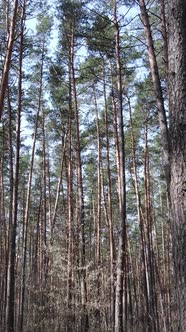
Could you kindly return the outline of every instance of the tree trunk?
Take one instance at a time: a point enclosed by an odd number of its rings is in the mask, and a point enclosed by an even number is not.
[[[186,18],[186,2],[183,0],[170,0],[168,4],[168,65],[169,63],[168,74],[169,79],[168,82],[170,117],[170,133],[171,141],[170,164],[171,181],[170,185],[171,201],[171,221],[172,229],[173,251],[176,286],[176,294],[177,316],[175,319],[175,325],[174,330],[182,332],[186,330]]]
[[[168,45],[167,34],[166,17],[166,7],[165,0],[160,0],[161,18],[161,31],[163,39],[163,52],[164,56],[163,58],[165,66],[165,77],[167,81],[168,69]]]
[[[15,31],[16,20],[17,14],[18,4],[18,0],[15,0],[13,6],[13,13],[10,28],[8,40],[7,45],[5,58],[3,68],[2,76],[0,86],[0,121],[3,114],[3,109],[5,96],[8,83],[8,79],[9,71],[11,63],[11,58],[13,47]]]
[[[108,125],[109,127],[108,118],[108,107],[107,103],[106,84],[106,74],[104,69],[103,76],[103,82],[104,104],[104,119],[106,142],[106,157],[107,179],[107,184],[108,192],[107,196],[108,206],[108,219],[109,235],[109,239],[110,261],[110,273],[111,283],[110,281],[111,293],[110,305],[111,311],[110,320],[111,328],[112,332],[114,330],[115,322],[115,313],[114,309],[115,303],[115,244],[114,240],[113,223],[112,199],[111,177],[110,162],[110,153],[109,134]],[[116,129],[117,131],[117,127],[116,125]]]
[[[154,89],[156,100],[156,102],[158,113],[160,130],[161,134],[161,141],[163,149],[163,158],[165,169],[165,173],[167,180],[167,184],[169,184],[169,137],[168,132],[166,115],[165,110],[163,97],[160,79],[159,72],[154,46],[148,14],[145,2],[145,0],[139,0],[140,11],[141,13],[141,18],[144,28],[144,32],[147,46],[149,62],[152,80],[153,82]]]
[[[39,96],[39,104],[36,116],[35,123],[34,133],[32,151],[31,155],[30,166],[28,182],[27,192],[26,199],[26,203],[24,215],[24,226],[23,245],[23,249],[22,270],[22,287],[21,302],[21,306],[20,327],[20,332],[24,331],[23,330],[24,320],[24,309],[25,291],[26,271],[27,251],[27,242],[28,234],[29,216],[30,202],[31,194],[31,190],[33,171],[35,152],[35,150],[37,135],[39,117],[40,109],[40,104],[41,96]]]
[[[96,230],[96,238],[95,255],[98,272],[99,276],[99,272],[101,260],[101,241],[100,239],[101,235],[100,231],[101,223],[101,147],[100,130],[97,100],[95,84],[93,87],[94,100],[95,110],[96,120],[97,142],[97,161],[98,159],[97,166],[97,211],[96,226],[95,224]],[[100,294],[99,289],[99,279],[98,282],[98,298]]]
[[[6,312],[7,290],[7,230],[5,213],[5,209],[4,188],[4,182],[3,169],[4,165],[3,161],[4,157],[2,152],[2,154],[0,157],[0,229],[0,262],[1,266],[0,277],[0,292],[1,296],[0,311],[0,323],[4,329],[5,331],[6,317]]]
[[[20,155],[21,133],[21,123],[22,101],[22,75],[23,53],[23,43],[24,35],[23,33],[24,29],[25,9],[23,4],[21,15],[21,23],[20,21],[21,26],[20,39],[19,53],[18,76],[18,97],[17,108],[16,131],[16,142],[15,165],[14,187],[13,196],[13,221],[12,226],[10,230],[10,245],[9,268],[9,287],[8,309],[7,326],[8,332],[14,332],[15,310],[15,288],[16,278],[15,280],[16,272],[16,236],[18,213],[18,201],[19,185],[19,181]],[[14,11],[15,9],[17,13],[16,5],[16,1]]]
[[[77,167],[76,165],[77,175],[77,193],[78,197],[77,208],[77,218],[79,227],[80,243],[80,258],[81,280],[81,299],[82,309],[81,328],[82,332],[88,331],[89,327],[87,307],[87,288],[86,281],[85,258],[85,236],[84,232],[85,224],[85,220],[84,197],[83,189],[82,172],[82,165],[80,147],[81,149],[80,142],[80,138],[79,117],[77,99],[76,85],[75,70],[75,62],[74,58],[75,52],[75,34],[74,27],[73,23],[71,28],[70,51],[70,68],[71,72],[72,92],[73,107],[75,123],[76,143],[76,159]]]
[[[120,140],[119,141],[119,175],[120,181],[118,190],[120,199],[119,212],[119,242],[117,262],[116,279],[116,284],[115,317],[115,332],[124,332],[123,316],[124,288],[124,280],[126,265],[126,194],[125,171],[125,142],[124,133],[123,110],[123,103],[122,88],[121,73],[120,50],[120,44],[119,25],[117,19],[117,13],[116,2],[115,0],[113,11],[114,15],[115,37],[115,53],[117,84],[117,106],[118,128]],[[125,310],[127,306],[126,299],[126,288],[125,291]],[[127,320],[125,320],[125,328],[127,328]]]
[[[144,323],[145,325],[145,320],[147,320],[148,330],[149,332],[151,328],[150,326],[149,315],[150,310],[149,309],[150,296],[149,295],[149,279],[147,265],[147,252],[146,248],[147,246],[145,232],[145,220],[142,210],[141,197],[139,187],[138,173],[137,166],[136,157],[135,144],[134,135],[134,131],[131,105],[130,100],[128,97],[129,117],[131,129],[131,137],[132,159],[133,171],[134,187],[136,196],[136,200],[137,214],[140,234],[141,246],[142,271],[143,288],[143,292],[145,301],[143,310],[143,314],[141,311],[141,315],[144,316]],[[144,312],[144,308],[145,310],[147,312]]]
[[[19,324],[20,332],[24,331],[23,330],[24,322],[24,312],[25,290],[26,272],[27,250],[28,226],[29,218],[30,200],[31,194],[31,190],[33,171],[35,153],[35,149],[37,136],[38,124],[39,120],[39,116],[41,109],[41,105],[42,83],[43,61],[43,57],[42,55],[41,68],[41,75],[40,79],[39,96],[38,107],[35,119],[35,124],[33,142],[32,151],[31,155],[30,166],[27,191],[26,202],[26,203],[23,220],[24,220],[24,225],[23,244],[23,248],[22,269],[22,283],[21,302],[20,325]]]
[[[68,228],[67,235],[67,254],[68,258],[67,269],[67,304],[69,312],[69,316],[71,317],[72,311],[72,280],[73,258],[73,244],[74,240],[73,233],[74,208],[73,203],[73,180],[74,176],[73,171],[73,143],[72,134],[73,130],[72,121],[73,116],[72,103],[72,88],[71,86],[72,82],[70,66],[69,64],[69,113],[68,128],[69,132],[68,133],[68,145],[67,149],[68,153],[68,157],[67,176],[67,193],[68,223],[67,230]],[[71,324],[67,323],[70,325],[66,328],[68,328],[69,332],[72,331],[72,322]],[[65,149],[64,152],[65,154]]]

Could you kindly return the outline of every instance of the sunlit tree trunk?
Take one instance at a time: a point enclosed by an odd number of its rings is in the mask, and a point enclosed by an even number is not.
[[[117,83],[117,92],[118,96],[117,101],[117,110],[119,137],[120,137],[119,144],[119,168],[120,186],[118,191],[120,196],[119,217],[119,243],[117,260],[116,279],[116,289],[115,312],[115,332],[120,332],[124,331],[124,327],[123,318],[124,315],[123,310],[123,302],[125,302],[125,309],[127,308],[126,295],[126,288],[124,294],[124,280],[126,269],[126,194],[125,171],[125,142],[124,133],[123,110],[123,106],[122,85],[121,74],[120,51],[120,43],[119,26],[117,18],[117,14],[116,1],[113,8],[114,19],[115,35],[115,52]],[[125,328],[127,328],[127,318],[125,314]]]
[[[42,108],[42,158],[42,208],[42,215],[41,232],[42,242],[42,264],[43,284],[46,279],[47,273],[47,223],[47,192],[46,194],[47,186],[47,180],[46,159],[46,134],[45,130],[46,122],[46,118],[44,108]]]
[[[100,230],[101,224],[101,175],[101,146],[100,133],[100,129],[98,111],[97,99],[95,86],[93,87],[94,99],[95,110],[96,120],[97,142],[97,213],[95,229],[96,233],[96,240],[95,255],[98,271],[100,267],[101,257],[101,239],[100,241],[101,235],[101,228]],[[99,288],[98,290],[98,297],[99,295]],[[99,270],[98,273],[99,275]]]
[[[53,241],[54,231],[57,215],[59,201],[61,189],[62,180],[62,176],[64,167],[65,155],[67,147],[67,144],[68,134],[66,131],[63,138],[62,136],[61,149],[62,152],[61,157],[60,172],[58,180],[56,194],[55,199],[54,208],[51,220],[50,235],[50,242],[52,246]],[[71,149],[70,141],[71,137],[70,139],[71,132],[70,128],[68,130],[69,134],[69,162],[71,159],[71,152],[70,147]],[[71,177],[72,176],[69,176],[69,180]],[[70,126],[70,124],[69,123],[69,128]],[[69,195],[66,196],[69,197]]]
[[[68,154],[66,162],[67,176],[67,203],[68,213],[67,218],[68,222],[67,227],[67,255],[68,259],[67,266],[67,304],[69,312],[69,315],[71,322],[68,327],[69,331],[71,331],[73,327],[72,326],[72,311],[73,313],[72,304],[72,291],[73,287],[72,282],[73,257],[73,247],[74,239],[73,235],[74,219],[74,215],[73,192],[73,181],[74,177],[73,156],[73,123],[74,113],[72,105],[72,83],[71,64],[70,60],[71,54],[71,49],[69,49],[69,110],[68,127],[68,131],[67,152]]]
[[[97,209],[96,207],[95,226],[95,255],[96,269],[97,291],[96,289],[97,296],[97,300],[98,306],[101,300],[101,274],[100,270],[101,266],[101,208],[102,194],[104,197],[104,191],[102,177],[102,170],[101,149],[100,128],[100,124],[98,107],[97,100],[96,91],[96,87],[94,83],[93,84],[93,92],[94,98],[95,116],[96,127],[97,141],[97,198],[96,203]],[[98,308],[97,311],[97,323],[99,327],[101,323],[100,318],[100,312]]]
[[[77,176],[77,193],[78,197],[77,206],[78,211],[77,215],[79,228],[80,242],[80,258],[81,280],[81,295],[82,311],[83,309],[82,315],[81,326],[82,332],[88,331],[89,325],[88,321],[87,304],[87,289],[86,280],[85,257],[85,218],[84,195],[83,191],[82,170],[81,154],[80,149],[81,149],[80,140],[79,115],[78,109],[76,88],[75,69],[74,55],[75,49],[75,37],[74,24],[72,23],[71,31],[70,48],[70,65],[72,83],[72,87],[73,107],[75,123],[76,141],[76,160],[77,166],[76,164]]]
[[[116,164],[117,174],[118,190],[117,192],[118,196],[118,200],[119,206],[121,205],[119,192],[120,182],[120,165],[119,161],[120,157],[119,144],[118,125],[117,113],[116,102],[114,94],[115,89],[114,88],[114,74],[111,63],[110,65],[110,69],[111,83],[111,101],[113,117],[113,132],[115,147],[115,154]]]
[[[115,242],[114,240],[113,221],[112,196],[111,180],[110,159],[110,151],[109,136],[109,132],[108,125],[109,127],[108,117],[108,107],[107,103],[106,86],[106,74],[104,70],[103,75],[103,81],[104,103],[104,123],[105,127],[106,147],[106,158],[107,178],[107,182],[108,192],[107,196],[108,206],[108,215],[109,237],[109,245],[110,261],[111,291],[111,315],[110,319],[112,331],[114,329],[115,321],[115,313],[114,309],[115,303],[115,258]],[[117,136],[116,134],[115,140],[117,141]],[[116,129],[117,129],[117,125],[115,124]]]

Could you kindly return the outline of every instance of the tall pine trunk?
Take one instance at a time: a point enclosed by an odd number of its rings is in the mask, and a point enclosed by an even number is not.
[[[14,184],[13,193],[13,221],[10,228],[10,243],[9,266],[9,276],[8,280],[9,284],[8,289],[9,292],[8,297],[8,307],[7,328],[8,332],[13,332],[15,327],[15,296],[16,274],[16,237],[18,214],[18,203],[20,168],[20,156],[21,134],[21,123],[22,101],[22,75],[23,53],[24,27],[25,11],[24,3],[21,10],[21,23],[20,21],[21,26],[20,37],[19,53],[18,74],[18,98],[17,107],[16,130],[16,141],[15,164]]]
[[[77,219],[79,227],[80,243],[80,265],[81,275],[80,279],[81,287],[81,300],[82,308],[81,327],[81,331],[84,332],[88,331],[89,328],[87,308],[87,287],[86,280],[85,257],[85,217],[84,198],[83,187],[82,172],[82,168],[80,139],[79,116],[77,98],[76,86],[75,69],[75,63],[74,59],[75,51],[75,36],[74,23],[72,23],[71,31],[70,48],[70,65],[72,88],[72,94],[74,117],[75,123],[76,145],[76,154],[77,186],[77,200],[78,198],[77,205]]]
[[[170,133],[171,141],[170,164],[171,181],[170,184],[171,206],[171,221],[172,229],[173,251],[174,265],[176,284],[176,294],[177,316],[175,320],[175,325],[174,330],[182,332],[186,330],[186,18],[186,2],[183,0],[170,0],[168,3],[168,64],[168,87],[169,97],[170,119]]]
[[[115,244],[114,240],[113,221],[112,195],[111,181],[110,152],[109,136],[109,132],[108,109],[107,101],[106,88],[106,74],[104,69],[103,74],[103,82],[104,104],[104,124],[106,140],[106,160],[107,178],[107,182],[108,192],[107,196],[108,206],[108,220],[109,234],[109,238],[110,270],[110,280],[111,278],[110,284],[111,292],[110,297],[111,295],[110,303],[111,313],[110,318],[111,330],[113,331],[115,323],[115,312],[114,308],[115,304]]]
[[[124,331],[124,324],[123,320],[124,314],[123,309],[124,299],[125,297],[125,310],[127,306],[126,295],[126,288],[124,297],[124,281],[126,266],[126,192],[125,169],[125,143],[124,132],[123,109],[122,82],[121,77],[121,72],[120,49],[120,43],[119,26],[117,18],[117,13],[116,2],[115,0],[113,10],[114,16],[115,38],[115,56],[116,66],[117,88],[117,106],[118,128],[120,140],[119,141],[119,171],[120,185],[118,190],[120,199],[119,210],[119,243],[117,260],[116,275],[115,315],[115,332],[120,332]],[[127,327],[127,320],[125,320],[125,327]]]

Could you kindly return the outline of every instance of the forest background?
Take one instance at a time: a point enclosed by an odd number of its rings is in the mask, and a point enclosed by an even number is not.
[[[87,331],[140,331],[181,331],[174,292],[175,284],[172,253],[173,249],[170,223],[169,160],[168,156],[167,133],[169,125],[168,88],[168,60],[166,10],[168,5],[162,0],[116,1],[76,0],[42,1],[7,1],[0,1],[0,38],[1,42],[0,59],[1,78],[0,99],[0,281],[0,331],[14,332]]]

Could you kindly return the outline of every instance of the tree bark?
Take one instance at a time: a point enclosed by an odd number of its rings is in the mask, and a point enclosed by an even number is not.
[[[175,330],[182,332],[186,330],[186,19],[186,2],[183,0],[170,0],[168,3],[168,15],[167,19],[168,23],[168,75],[169,81],[168,85],[170,116],[170,133],[171,141],[170,164],[171,181],[170,185],[171,203],[171,221],[172,229],[173,251],[176,286],[176,294],[177,316],[175,319]]]

